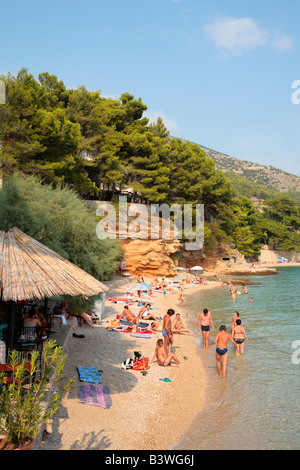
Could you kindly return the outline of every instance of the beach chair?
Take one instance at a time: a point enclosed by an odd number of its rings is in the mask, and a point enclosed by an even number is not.
[[[24,324],[23,327],[19,341],[23,343],[23,345],[26,343],[31,344],[35,344],[34,342],[37,337],[37,325],[29,324]]]
[[[42,365],[42,358],[43,344],[45,339],[39,337],[37,333],[39,327],[37,325],[25,324],[23,327],[21,334],[16,345],[16,349],[20,358],[20,360],[25,359],[26,361],[30,361],[32,351],[36,350],[39,352],[38,359],[38,370],[41,377]]]

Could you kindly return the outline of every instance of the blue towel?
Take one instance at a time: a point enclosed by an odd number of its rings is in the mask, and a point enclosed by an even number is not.
[[[85,382],[92,383],[96,383],[100,384],[101,382],[101,378],[98,371],[96,367],[84,367],[78,366],[77,368],[79,373],[79,377],[80,381]]]

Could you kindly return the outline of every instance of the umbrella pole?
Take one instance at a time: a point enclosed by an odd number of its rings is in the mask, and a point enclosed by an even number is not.
[[[8,351],[10,351],[13,349],[14,337],[14,325],[15,321],[16,305],[14,301],[9,301],[8,321],[7,341],[7,350],[6,354],[8,355]]]
[[[48,299],[47,296],[44,300],[45,316],[46,320],[49,321],[48,308]]]

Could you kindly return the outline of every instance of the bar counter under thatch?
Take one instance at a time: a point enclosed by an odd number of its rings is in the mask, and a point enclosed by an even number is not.
[[[109,290],[106,286],[78,267],[36,240],[25,234],[15,227],[7,232],[0,231],[0,277],[1,301],[18,301],[28,299],[39,299],[48,298],[57,295],[68,295],[72,296],[81,295],[88,297],[97,295],[100,293]]]

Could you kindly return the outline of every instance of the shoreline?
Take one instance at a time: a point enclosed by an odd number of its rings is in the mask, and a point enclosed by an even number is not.
[[[120,277],[108,282],[109,289],[102,323],[94,329],[87,327],[76,327],[76,333],[83,334],[86,338],[78,339],[70,336],[66,346],[67,359],[65,372],[67,378],[74,378],[75,382],[68,396],[63,399],[62,407],[47,430],[51,432],[38,448],[42,450],[112,450],[116,451],[135,450],[171,450],[189,428],[198,414],[204,411],[208,405],[208,378],[201,359],[198,340],[202,335],[198,333],[194,318],[192,326],[188,314],[189,306],[180,307],[178,301],[178,292],[164,296],[157,292],[152,298],[155,309],[150,311],[157,317],[163,317],[169,307],[180,313],[185,326],[194,330],[193,336],[174,334],[174,352],[182,362],[178,368],[169,367],[165,368],[159,367],[156,361],[151,364],[144,377],[140,371],[126,370],[121,368],[123,361],[133,356],[135,349],[151,360],[157,339],[162,338],[161,333],[153,334],[150,339],[132,337],[128,334],[105,329],[122,310],[125,304],[114,304],[107,300],[111,297],[124,297],[127,285],[134,281]],[[102,384],[110,387],[112,406],[108,409],[80,404],[77,394],[78,389],[81,384],[78,377],[77,366],[96,367],[104,372],[101,374]],[[210,281],[208,285],[186,284],[183,290],[187,305],[190,298],[204,291],[221,287],[223,281]],[[137,313],[140,307],[134,306],[132,312]],[[167,383],[162,381],[166,376],[172,380]],[[224,273],[219,272],[218,276],[222,277]],[[182,360],[185,355],[188,359]]]
[[[90,449],[101,450],[168,450],[177,443],[182,435],[190,426],[198,413],[205,409],[207,387],[206,376],[197,348],[198,330],[191,336],[174,334],[174,352],[182,362],[178,367],[159,367],[156,360],[150,365],[145,376],[139,371],[121,369],[121,364],[128,357],[132,357],[135,350],[139,351],[151,361],[157,339],[162,338],[162,333],[153,334],[150,339],[132,337],[128,334],[105,329],[113,318],[123,310],[124,304],[113,304],[106,299],[106,308],[102,324],[93,329],[89,327],[77,328],[75,333],[84,334],[85,338],[78,339],[70,337],[66,347],[67,357],[65,373],[67,377],[73,377],[75,382],[67,397],[63,399],[61,408],[48,429],[50,433],[40,446],[41,450],[86,450]],[[77,366],[94,366],[103,371],[101,375],[102,384],[110,387],[112,406],[108,409],[81,404],[77,396],[78,388],[83,383],[78,380]],[[155,308],[150,312],[159,317],[163,317],[169,307],[182,314],[183,323],[187,326],[186,307],[180,307],[177,302],[178,293],[164,295],[157,292],[152,298]],[[219,286],[221,282],[213,281],[207,285],[187,284],[184,290],[184,296],[194,295],[199,292]],[[107,294],[107,299],[114,294],[124,296],[126,284],[115,286]],[[133,307],[132,312],[137,313],[140,307]],[[170,378],[172,382],[163,382],[162,378]]]

